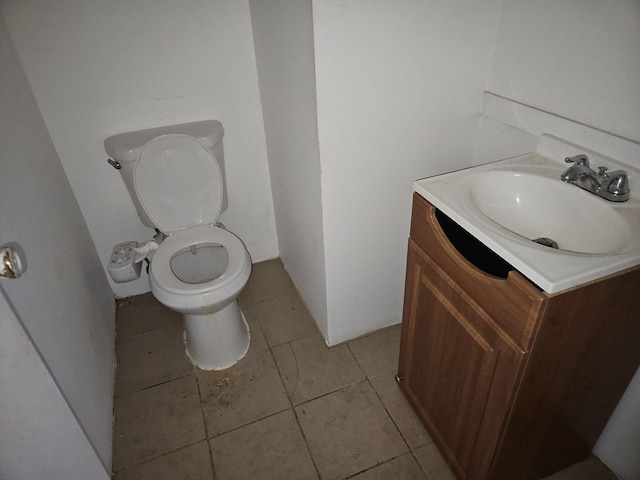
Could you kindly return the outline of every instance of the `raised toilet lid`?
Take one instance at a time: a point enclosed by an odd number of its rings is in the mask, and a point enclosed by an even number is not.
[[[142,150],[134,168],[134,186],[142,208],[157,228],[165,234],[203,224],[216,223],[220,215],[223,193],[223,187],[221,170],[213,154],[198,141],[187,135],[169,134],[150,140]]]

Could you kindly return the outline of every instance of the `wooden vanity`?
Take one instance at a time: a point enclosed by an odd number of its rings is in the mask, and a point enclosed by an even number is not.
[[[398,370],[399,386],[412,405],[457,477],[468,480],[538,480],[587,458],[640,362],[640,266],[559,293],[549,294],[541,290],[419,195],[414,194],[408,254],[400,357]]]

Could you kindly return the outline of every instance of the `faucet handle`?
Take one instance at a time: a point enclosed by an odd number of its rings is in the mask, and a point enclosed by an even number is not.
[[[615,195],[624,195],[629,193],[629,183],[627,174],[624,170],[620,170],[613,173],[616,174],[609,184],[608,189],[609,192]]]
[[[589,161],[587,155],[583,154],[580,154],[569,157],[566,157],[564,161],[567,163],[574,163],[578,165],[589,167]]]

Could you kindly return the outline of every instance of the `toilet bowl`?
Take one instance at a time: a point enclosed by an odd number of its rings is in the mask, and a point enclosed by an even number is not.
[[[204,370],[221,370],[233,365],[247,353],[250,340],[248,325],[237,304],[237,298],[247,283],[251,272],[251,259],[243,241],[217,222],[223,206],[224,190],[223,173],[212,151],[197,139],[185,133],[190,131],[183,125],[175,130],[183,133],[167,133],[173,129],[135,132],[112,137],[104,142],[108,152],[118,152],[118,146],[123,145],[123,158],[133,150],[138,152],[133,168],[127,168],[128,188],[135,196],[134,203],[139,206],[141,219],[146,220],[167,237],[158,245],[153,241],[146,245],[144,251],[149,253],[149,281],[152,294],[165,306],[182,314],[184,320],[186,349],[189,357],[195,365]],[[211,128],[222,128],[219,122],[209,121]],[[148,140],[149,135],[144,132],[163,133]],[[186,126],[198,125],[201,132],[203,121]],[[146,142],[137,147],[142,140]]]
[[[251,259],[242,241],[232,233],[220,227],[202,226],[184,230],[167,238],[156,250],[150,263],[149,278],[152,293],[162,304],[183,315],[185,328],[185,340],[188,356],[199,368],[207,370],[219,370],[230,367],[246,354],[249,344],[249,332],[247,324],[238,307],[236,299],[248,281],[251,270]]]

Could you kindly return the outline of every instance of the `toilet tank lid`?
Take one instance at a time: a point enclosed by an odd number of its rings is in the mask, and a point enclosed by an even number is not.
[[[211,148],[222,140],[224,133],[222,124],[216,120],[206,120],[181,124],[158,127],[113,135],[104,140],[104,144],[105,150],[108,156],[119,161],[135,161],[139,156],[141,149],[150,141],[158,137],[169,134],[176,134],[187,135],[197,139],[206,147]]]

